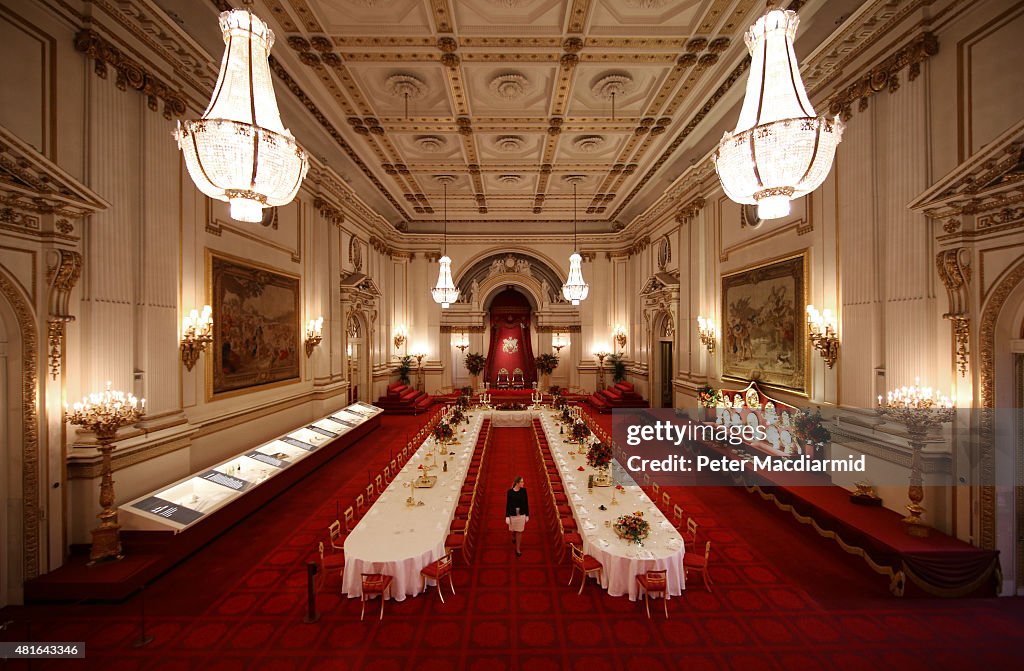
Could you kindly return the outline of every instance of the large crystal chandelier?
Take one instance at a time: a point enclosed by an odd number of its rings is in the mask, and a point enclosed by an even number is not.
[[[449,175],[436,177],[443,184],[444,196],[444,222],[443,245],[443,254],[439,260],[439,274],[436,286],[431,291],[434,301],[440,304],[443,309],[447,309],[449,305],[457,301],[460,292],[454,285],[451,273],[451,259],[447,256],[446,249],[447,214],[447,184],[454,179]]]
[[[842,120],[817,117],[804,89],[792,43],[800,20],[794,11],[771,9],[746,32],[745,40],[752,59],[744,102],[735,131],[724,135],[714,156],[716,167],[725,193],[736,202],[757,205],[760,219],[780,218],[790,213],[790,200],[801,197],[818,187],[828,175],[843,128]]]
[[[235,9],[221,14],[219,20],[226,48],[223,57],[219,77],[209,105],[200,120],[180,123],[175,135],[189,172],[198,189],[209,197],[230,203],[230,216],[238,221],[261,222],[264,207],[283,205],[293,200],[308,169],[307,155],[281,121],[272,82],[268,59],[275,36],[265,23],[248,10]]]
[[[577,249],[577,204],[576,200],[578,176],[567,176],[567,180],[573,182],[573,198],[574,212],[573,216],[574,236],[574,250],[570,257],[570,266],[568,278],[562,289],[563,297],[576,307],[588,297],[589,287],[584,281],[581,266],[582,258]]]

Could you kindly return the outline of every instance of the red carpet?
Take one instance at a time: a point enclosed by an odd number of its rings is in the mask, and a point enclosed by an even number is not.
[[[7,640],[23,639],[30,620],[33,640],[87,641],[87,660],[78,663],[33,661],[32,669],[94,668],[106,671],[218,669],[350,669],[428,671],[432,669],[505,669],[602,671],[680,669],[924,669],[1019,668],[1024,661],[1024,606],[1020,599],[896,599],[805,537],[799,527],[744,492],[725,488],[695,488],[671,493],[699,520],[703,537],[712,539],[713,594],[696,585],[669,604],[671,619],[647,619],[641,604],[609,597],[589,583],[582,596],[567,587],[568,565],[555,566],[541,516],[540,487],[529,429],[496,429],[482,477],[484,520],[471,567],[456,564],[454,597],[441,604],[435,592],[388,605],[384,620],[358,621],[359,601],[321,594],[319,623],[305,625],[305,558],[334,515],[334,496],[340,490],[342,506],[388,458],[388,448],[426,419],[386,417],[382,429],[336,458],[156,582],[145,595],[149,632],[156,639],[142,651],[130,647],[138,635],[139,596],[119,605],[62,605],[4,609],[0,618],[16,622],[2,636]],[[503,519],[504,492],[518,473],[526,476],[532,509],[520,559],[515,557]],[[9,670],[28,668],[26,663],[7,662]]]

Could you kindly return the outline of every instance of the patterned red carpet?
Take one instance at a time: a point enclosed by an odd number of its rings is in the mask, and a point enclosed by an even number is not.
[[[482,474],[484,522],[471,566],[456,565],[455,596],[442,605],[435,592],[387,605],[384,621],[359,622],[359,602],[334,596],[337,584],[329,584],[320,598],[321,620],[305,625],[305,560],[335,514],[336,498],[343,508],[387,459],[389,449],[427,420],[421,417],[385,417],[380,430],[338,457],[153,584],[145,595],[148,632],[155,640],[142,650],[131,647],[139,635],[140,596],[118,605],[77,604],[4,609],[0,621],[14,620],[4,639],[87,641],[86,662],[33,662],[32,669],[175,670],[349,669],[427,671],[432,669],[621,671],[625,669],[887,669],[1011,669],[1024,664],[1024,606],[1019,599],[955,600],[894,599],[880,580],[827,543],[817,543],[789,520],[742,492],[723,487],[674,491],[713,543],[713,594],[695,583],[685,596],[669,602],[671,619],[647,619],[641,604],[607,596],[590,582],[581,596],[567,586],[569,566],[555,565],[541,510],[541,491],[529,429],[497,428]],[[520,558],[516,557],[503,521],[504,492],[516,474],[526,476],[532,511]],[[8,662],[5,669],[29,668],[25,663]]]

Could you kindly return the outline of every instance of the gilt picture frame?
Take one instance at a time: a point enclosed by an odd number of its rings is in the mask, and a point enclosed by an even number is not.
[[[809,252],[805,251],[722,275],[721,297],[722,373],[724,378],[742,381],[755,380],[762,384],[804,395],[809,393],[808,341],[803,318],[807,299]]]
[[[298,276],[246,260],[208,251],[207,262],[209,301],[213,311],[213,347],[208,377],[207,396],[212,400],[301,381],[300,291],[301,284]]]

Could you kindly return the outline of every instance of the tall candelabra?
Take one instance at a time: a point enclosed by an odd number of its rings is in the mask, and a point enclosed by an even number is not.
[[[114,449],[113,441],[119,428],[136,423],[144,412],[145,400],[136,399],[133,394],[110,390],[111,383],[107,381],[105,392],[93,393],[75,403],[72,410],[65,407],[67,421],[94,433],[99,444],[98,449],[102,457],[100,495],[99,500],[102,510],[98,515],[101,524],[92,531],[92,545],[90,555],[90,564],[109,559],[119,559],[123,556],[118,524],[111,464],[111,453]]]
[[[955,413],[953,402],[947,397],[938,393],[929,387],[921,388],[917,386],[919,381],[915,378],[915,385],[888,392],[886,400],[878,396],[880,414],[893,421],[900,422],[906,426],[912,451],[911,473],[908,494],[910,502],[906,507],[910,514],[902,520],[906,524],[908,534],[916,536],[927,536],[930,531],[922,518],[925,508],[920,504],[924,497],[923,484],[922,454],[930,428],[953,420]]]
[[[609,356],[608,352],[602,350],[594,353],[594,355],[599,359],[599,364],[597,386],[597,391],[603,390],[605,385],[605,374],[603,366],[604,359]]]
[[[417,374],[417,390],[421,391],[425,391],[425,380],[424,375],[423,360],[427,355],[421,352],[412,354],[416,358],[417,366],[416,372]]]

